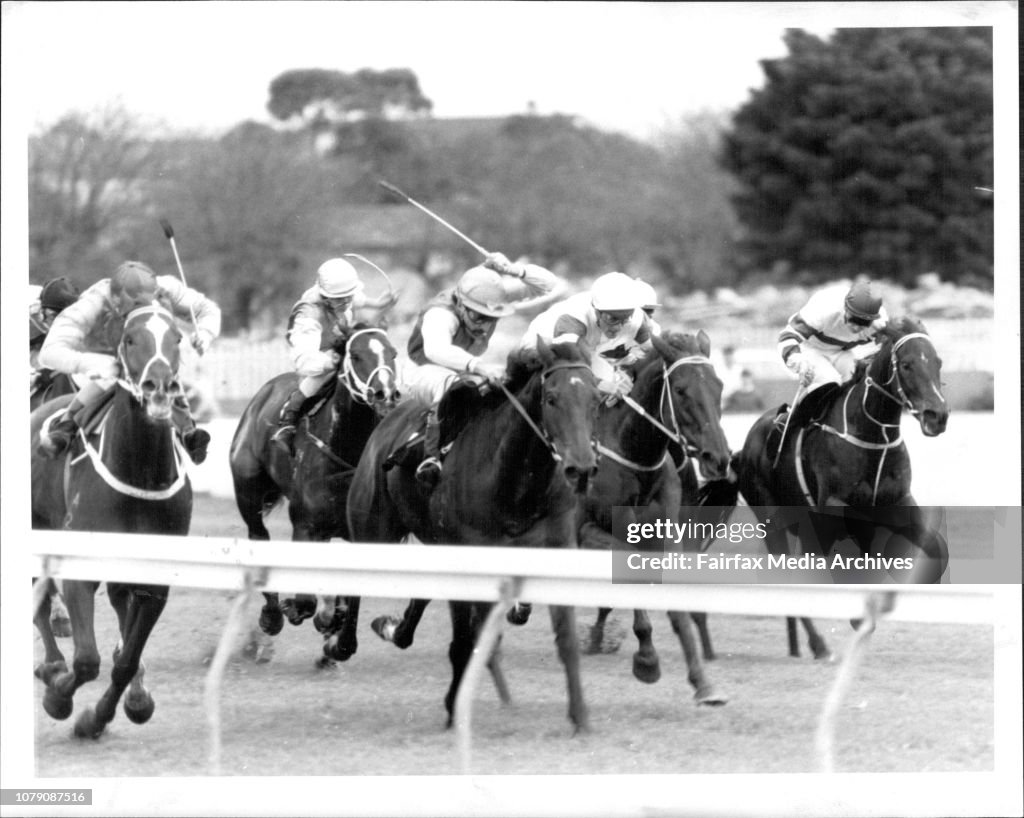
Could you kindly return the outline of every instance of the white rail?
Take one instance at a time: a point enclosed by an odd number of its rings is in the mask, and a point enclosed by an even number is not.
[[[34,576],[62,579],[142,582],[165,585],[238,591],[205,684],[210,734],[210,768],[215,775],[220,773],[220,683],[227,657],[241,633],[248,600],[258,591],[397,598],[457,599],[508,602],[512,587],[519,598],[534,603],[716,612],[734,614],[787,615],[864,620],[849,647],[820,717],[817,741],[826,771],[831,771],[833,717],[868,637],[879,619],[940,623],[987,624],[995,620],[995,598],[989,589],[972,586],[613,584],[610,552],[528,549],[501,547],[250,542],[224,538],[194,538],[34,531],[30,536]],[[456,700],[455,718],[464,772],[470,772],[470,730],[473,687],[480,674],[505,617],[492,614],[482,633]],[[44,585],[37,582],[36,596],[39,600]]]

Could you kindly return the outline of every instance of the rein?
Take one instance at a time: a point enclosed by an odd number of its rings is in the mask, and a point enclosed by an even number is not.
[[[555,462],[562,462],[562,457],[558,453],[550,439],[544,430],[540,428],[530,416],[519,400],[508,389],[504,383],[499,382],[499,386],[510,403],[525,421],[538,438],[543,442]],[[586,363],[577,363],[566,362],[557,363],[542,371],[540,378],[542,384],[548,375],[557,370],[564,369],[591,369]]]
[[[678,367],[685,364],[714,366],[707,357],[700,355],[693,355],[678,359],[669,366],[663,365],[663,381],[661,393],[659,400],[659,414],[664,418],[666,402],[673,429],[668,428],[665,424],[650,414],[636,401],[628,395],[623,396],[623,402],[665,435],[671,441],[679,445],[683,450],[685,454],[691,456],[699,452],[698,448],[688,441],[681,431],[669,390],[669,376]]]

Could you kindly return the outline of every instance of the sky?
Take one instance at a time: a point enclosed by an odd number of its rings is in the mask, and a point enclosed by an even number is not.
[[[15,62],[5,59],[4,93],[15,89],[28,130],[51,123],[69,110],[90,110],[117,101],[147,121],[185,130],[216,133],[247,119],[270,121],[265,108],[270,81],[282,72],[295,68],[356,69],[411,67],[439,117],[504,115],[525,111],[531,102],[539,114],[570,113],[602,128],[647,138],[691,112],[737,108],[763,80],[758,60],[785,55],[782,30],[794,25],[824,34],[841,24],[918,24],[925,19],[966,23],[974,3],[851,4],[464,2],[213,2],[162,2],[4,2],[4,28],[15,32],[4,41],[15,46]]]

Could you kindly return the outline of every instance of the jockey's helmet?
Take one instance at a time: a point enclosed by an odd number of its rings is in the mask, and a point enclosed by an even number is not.
[[[635,280],[619,272],[612,272],[599,276],[594,282],[591,289],[591,299],[594,309],[601,312],[622,312],[631,311],[641,306],[641,297]]]
[[[482,266],[477,266],[466,271],[460,278],[456,287],[456,295],[459,301],[464,307],[482,315],[495,319],[512,314],[514,310],[506,301],[506,294],[501,275],[493,270]]]
[[[333,258],[323,263],[319,268],[317,274],[317,281],[320,294],[326,298],[351,298],[363,288],[357,272],[351,263],[341,258]]]
[[[157,286],[156,275],[150,267],[138,261],[126,261],[119,266],[111,278],[110,285],[110,292],[119,310],[125,314],[136,306],[150,303],[157,298]]]
[[[870,323],[879,317],[882,300],[871,283],[861,279],[852,285],[845,298],[844,305],[847,315],[862,322]]]
[[[642,309],[652,311],[659,306],[657,294],[654,288],[646,282],[636,278],[635,285],[639,294],[640,304]]]
[[[60,277],[51,280],[44,284],[40,293],[40,304],[42,308],[59,312],[74,303],[78,299],[79,293],[78,289],[67,277]]]

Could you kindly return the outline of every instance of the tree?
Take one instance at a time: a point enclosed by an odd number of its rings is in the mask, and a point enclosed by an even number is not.
[[[71,112],[40,134],[29,139],[29,235],[31,276],[34,281],[93,268],[109,271],[135,246],[132,234],[142,219],[148,218],[148,181],[159,174],[164,157],[138,118],[116,105],[91,113]]]
[[[734,202],[747,234],[743,246],[747,269],[787,269],[815,281],[866,272],[910,283],[921,273],[933,271],[948,279],[991,282],[993,241],[992,202],[977,189],[992,187],[992,48],[989,28],[841,29],[826,42],[801,30],[790,30],[784,38],[790,54],[781,59],[761,61],[767,81],[735,115],[722,160],[742,186]]]

